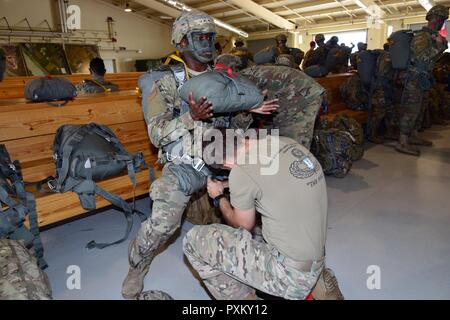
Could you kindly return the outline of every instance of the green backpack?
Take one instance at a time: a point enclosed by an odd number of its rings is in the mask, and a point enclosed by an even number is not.
[[[352,161],[356,161],[361,159],[364,154],[364,150],[363,146],[364,142],[364,132],[361,126],[355,119],[341,115],[337,115],[331,124],[331,127],[344,131],[348,132],[354,140],[352,147],[348,150]]]
[[[311,147],[311,151],[316,157],[321,164],[325,174],[341,178],[345,177],[350,170],[354,161],[361,159],[364,153],[363,145],[364,139],[363,129],[355,119],[339,115],[330,123],[326,120],[319,120],[316,124],[314,135],[314,139]]]
[[[33,194],[26,191],[19,161],[12,162],[4,144],[0,144],[0,239],[6,238],[16,240],[23,240],[25,245],[29,248],[33,250],[41,268],[48,266],[43,258],[43,248],[39,233],[38,220],[36,211],[35,198]],[[25,227],[24,221],[28,217],[30,228]]]
[[[87,244],[87,249],[97,248],[101,249],[125,241],[131,232],[133,220],[133,213],[138,214],[142,221],[147,215],[135,209],[134,198],[132,205],[120,197],[105,190],[96,184],[97,181],[116,176],[126,170],[133,186],[133,193],[136,186],[136,178],[135,173],[142,168],[147,168],[142,152],[132,154],[127,151],[112,130],[107,126],[94,123],[83,125],[64,125],[59,128],[56,133],[53,147],[56,170],[56,176],[48,178],[38,183],[38,190],[42,192],[57,192],[61,193],[72,191],[77,193],[82,207],[87,210],[96,209],[96,194],[122,210],[127,221],[127,226],[124,237],[112,243],[97,243],[93,240]],[[149,167],[150,181],[154,180],[153,168]],[[49,190],[42,188],[47,183]]]
[[[335,128],[326,128],[322,129],[319,129],[314,132],[314,139],[311,147],[311,151],[318,160],[322,167],[325,174],[328,175],[332,175],[338,178],[342,178],[345,177],[352,167],[352,162],[351,157],[348,151],[351,148],[353,141],[348,133]]]

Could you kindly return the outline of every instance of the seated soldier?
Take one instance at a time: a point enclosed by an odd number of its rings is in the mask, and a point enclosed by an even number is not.
[[[95,58],[91,60],[89,69],[93,79],[86,79],[81,82],[76,86],[78,95],[82,94],[99,93],[115,91],[119,91],[119,87],[115,84],[105,80],[104,78],[106,70],[103,60],[100,58]]]
[[[325,243],[327,228],[327,190],[323,171],[317,160],[307,149],[290,138],[265,135],[258,138],[256,133],[248,139],[238,136],[237,143],[233,130],[216,131],[214,144],[205,143],[204,158],[210,165],[231,171],[227,183],[208,178],[208,192],[216,207],[220,208],[223,216],[228,225],[218,224],[196,226],[189,231],[184,239],[183,249],[188,259],[212,295],[217,299],[257,299],[255,289],[271,295],[288,299],[303,300],[311,293],[314,299],[344,299],[335,277],[330,269],[325,269]],[[261,214],[263,239],[259,241],[252,238],[251,232],[254,228],[257,217],[257,212]],[[230,193],[230,201],[224,194],[224,190],[228,186]]]
[[[311,65],[310,59],[315,49],[316,45],[315,41],[311,41],[310,44],[310,48],[306,53],[304,57],[304,59],[302,65],[302,69],[304,69]]]

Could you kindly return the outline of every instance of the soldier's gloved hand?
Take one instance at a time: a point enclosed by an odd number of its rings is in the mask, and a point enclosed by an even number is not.
[[[193,98],[193,94],[191,91],[189,94],[189,104],[190,112],[191,116],[194,121],[199,121],[208,119],[212,117],[213,115],[212,110],[213,112],[212,103],[208,102],[206,97],[202,97],[197,103]]]
[[[263,103],[258,107],[251,110],[250,111],[250,112],[264,115],[268,115],[276,111],[279,107],[278,103],[279,99],[275,99],[271,100],[263,101]],[[265,96],[267,95],[267,90],[265,90],[261,93]]]

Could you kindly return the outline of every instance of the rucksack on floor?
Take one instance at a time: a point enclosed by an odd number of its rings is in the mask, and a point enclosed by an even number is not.
[[[347,132],[334,128],[325,128],[323,129],[319,129],[314,132],[314,139],[311,148],[311,152],[317,159],[321,165],[325,174],[328,175],[332,175],[338,178],[342,178],[345,177],[352,167],[352,162],[349,150],[353,143],[351,136]]]
[[[362,158],[364,154],[364,150],[363,146],[364,142],[364,133],[363,129],[359,123],[355,119],[341,115],[337,115],[331,123],[331,127],[339,129],[339,130],[348,132],[352,137],[354,142],[352,147],[348,151],[352,161],[356,161]]]
[[[411,53],[410,48],[411,42],[414,36],[414,32],[411,30],[401,30],[394,32],[390,35],[388,39],[389,45],[389,51],[391,56],[393,68],[402,70],[407,69],[410,63],[410,55]]]
[[[26,247],[33,250],[41,268],[48,266],[43,258],[43,247],[39,235],[39,229],[34,195],[30,192],[26,192],[19,161],[11,161],[9,154],[6,149],[5,145],[0,144],[0,239],[8,238],[14,240],[23,240]],[[28,217],[30,228],[28,229],[24,224],[24,220]]]
[[[22,241],[7,239],[0,239],[0,300],[47,300],[52,299],[52,292],[50,283],[48,277],[38,266],[36,259],[26,247]]]
[[[76,87],[68,80],[64,78],[60,77],[50,77],[48,76],[30,80],[26,83],[24,94],[25,98],[34,102],[47,102],[51,105],[58,106],[63,106],[76,97],[77,93]],[[63,101],[63,103],[50,103],[51,102],[56,102],[58,101]]]
[[[136,179],[135,174],[141,167],[146,166],[142,153],[131,154],[127,152],[113,131],[106,126],[93,123],[85,125],[63,125],[57,131],[54,141],[53,149],[56,168],[56,176],[48,178],[40,183],[38,189],[45,192],[41,185],[46,182],[51,191],[61,193],[70,191],[77,192],[82,207],[87,210],[96,209],[96,195],[100,196],[122,210],[127,220],[127,228],[125,234],[121,239],[109,244],[92,241],[88,243],[87,248],[101,248],[120,243],[127,239],[132,227],[132,213],[140,214],[141,219],[145,219],[144,214],[134,209],[134,205],[128,203],[118,196],[110,193],[98,186],[95,182],[101,180],[118,175],[126,169],[135,189],[136,185]],[[150,168],[150,179],[153,180],[152,168]]]

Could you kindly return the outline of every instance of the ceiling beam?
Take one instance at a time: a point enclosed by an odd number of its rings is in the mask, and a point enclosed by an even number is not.
[[[260,5],[251,0],[230,0],[228,1],[248,12],[253,14],[274,25],[280,28],[288,30],[295,30],[296,25]]]

